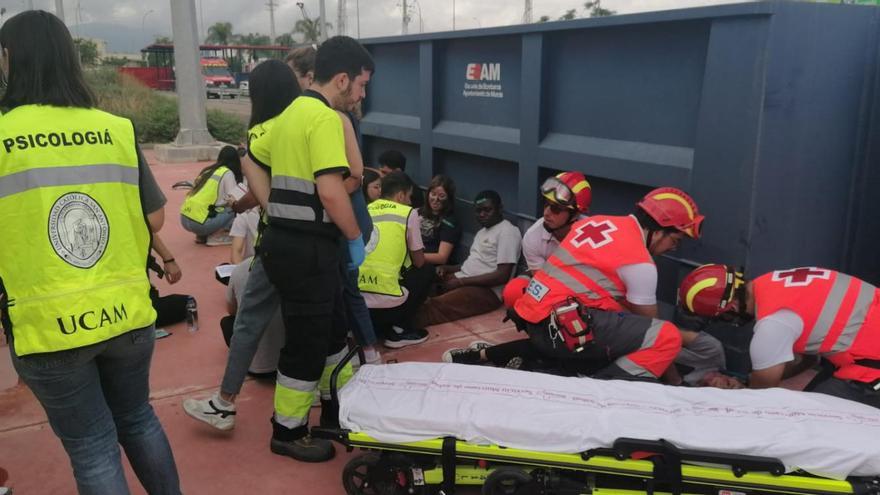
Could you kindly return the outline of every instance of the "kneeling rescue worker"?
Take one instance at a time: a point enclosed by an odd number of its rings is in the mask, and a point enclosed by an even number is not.
[[[855,277],[828,269],[808,267],[774,271],[747,282],[741,273],[728,265],[710,264],[697,268],[684,278],[679,290],[679,299],[682,307],[693,314],[743,324],[756,318],[750,352],[753,369],[749,377],[749,388],[775,387],[795,369],[796,355],[824,357],[833,367],[833,376],[822,376],[811,385],[811,390],[880,407],[880,291],[870,284]]]
[[[674,325],[654,319],[657,315],[656,291],[657,271],[652,257],[674,250],[684,237],[699,238],[703,218],[691,197],[677,188],[665,187],[652,190],[639,202],[633,215],[625,216],[596,215],[577,221],[541,270],[536,272],[524,295],[514,303],[515,318],[526,328],[533,343],[543,352],[556,354],[560,358],[559,352],[580,361],[593,361],[597,352],[611,361],[625,375],[649,378],[658,378],[673,361],[681,348],[681,335]],[[598,330],[604,327],[615,328],[616,335]],[[632,312],[645,318],[635,318],[622,312]],[[557,345],[564,340],[566,346]]]

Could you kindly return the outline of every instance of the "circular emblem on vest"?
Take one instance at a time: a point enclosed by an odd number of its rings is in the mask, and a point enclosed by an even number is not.
[[[373,227],[370,238],[365,247],[365,252],[368,254],[372,253],[376,248],[379,242],[380,237],[379,230],[376,226]]]
[[[105,213],[101,207],[93,198],[83,193],[73,192],[61,196],[52,206],[49,217],[49,239],[57,255],[70,265],[80,268],[90,268],[95,265],[105,252],[108,243],[109,233],[109,224]]]

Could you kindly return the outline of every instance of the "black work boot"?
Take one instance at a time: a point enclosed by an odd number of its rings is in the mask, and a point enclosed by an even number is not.
[[[331,442],[327,440],[312,438],[308,432],[308,425],[303,425],[293,429],[289,429],[279,424],[272,417],[273,434],[270,444],[270,449],[273,453],[290,457],[303,462],[324,462],[333,458],[335,454],[335,449]]]
[[[321,404],[320,427],[325,428],[333,428],[338,429],[340,428],[339,417],[339,410],[338,405],[329,400],[321,399]]]

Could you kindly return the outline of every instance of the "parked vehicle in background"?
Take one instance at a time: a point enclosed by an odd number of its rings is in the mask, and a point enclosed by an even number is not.
[[[228,64],[224,59],[218,58],[201,58],[200,63],[207,93],[207,98],[229,96],[234,98],[238,93],[234,78],[230,72]]]

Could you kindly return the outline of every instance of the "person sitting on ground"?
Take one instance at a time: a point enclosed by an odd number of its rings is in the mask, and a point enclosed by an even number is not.
[[[236,215],[236,217],[231,226],[229,235],[232,239],[230,260],[232,264],[240,264],[244,259],[253,257],[255,253],[254,245],[258,234],[258,230],[260,219],[259,207],[254,207]]]
[[[186,306],[191,296],[183,294],[172,294],[161,296],[157,288],[151,284],[150,297],[153,306],[157,314],[155,326],[161,328],[181,322],[186,319],[187,311]],[[158,233],[154,233],[152,240],[152,249],[162,261],[162,265],[151,255],[149,260],[148,269],[153,271],[160,279],[164,278],[169,284],[174,285],[182,278],[182,272],[172,253]]]
[[[388,174],[395,171],[405,172],[406,170],[407,159],[400,151],[391,149],[393,150],[387,150],[380,154],[378,158],[379,168],[378,167],[379,172],[383,177]]]
[[[271,319],[259,342],[256,352],[248,368],[248,373],[255,377],[274,379],[281,348],[284,344],[284,328],[280,310],[280,307],[276,307]],[[248,257],[240,262],[232,272],[226,293],[226,299],[228,315],[220,319],[220,325],[227,347],[231,344],[237,310],[242,301],[250,272],[252,257]]]
[[[438,266],[448,264],[450,260],[454,249],[460,240],[462,231],[454,216],[455,196],[455,182],[450,178],[443,175],[437,175],[431,181],[428,188],[428,202],[419,210],[421,218],[421,233],[423,242],[425,246],[425,260],[428,264]]]
[[[503,205],[500,195],[496,191],[488,190],[479,193],[475,198],[474,205],[477,221],[482,227],[475,235],[468,257],[461,266],[444,265],[438,268],[438,275],[441,279],[443,294],[428,299],[418,311],[415,321],[416,329],[491,312],[501,306],[500,294],[504,285],[509,281],[519,257],[521,241],[520,229],[502,217]]]
[[[239,185],[243,180],[239,152],[235,147],[226,145],[221,149],[216,162],[201,170],[194,182],[192,190],[188,192],[180,210],[181,214],[181,224],[186,231],[196,234],[196,243],[208,243],[208,245],[230,245],[232,240],[228,235],[228,230],[234,221],[235,213],[229,206],[234,201],[240,190]]]
[[[365,299],[377,335],[385,338],[385,347],[398,348],[423,342],[427,339],[427,331],[413,328],[412,321],[415,312],[425,299],[417,300],[406,286],[401,284],[402,274],[409,266],[419,268],[425,264],[418,212],[409,205],[414,183],[405,173],[396,171],[388,174],[382,180],[382,196],[367,207],[373,222],[373,231],[366,248],[367,254],[359,274],[359,288]]]
[[[543,200],[542,216],[523,235],[522,250],[527,266],[528,273],[531,274],[540,269],[568,234],[574,222],[584,217],[589,209],[592,198],[592,192],[590,184],[584,175],[578,172],[563,172],[545,180],[540,190]]]
[[[831,373],[821,373],[806,387],[809,391],[827,394],[880,408],[880,290],[868,283],[850,275],[824,268],[804,267],[770,272],[747,282],[740,270],[728,265],[708,264],[695,269],[684,278],[679,289],[679,304],[689,313],[734,324],[739,327],[756,319],[750,347],[751,369],[747,386],[754,389],[777,387],[784,379],[802,372],[820,356],[828,362]]]
[[[370,168],[365,168],[362,189],[365,200],[368,205],[379,198],[381,195],[381,183],[382,175],[374,169]]]

